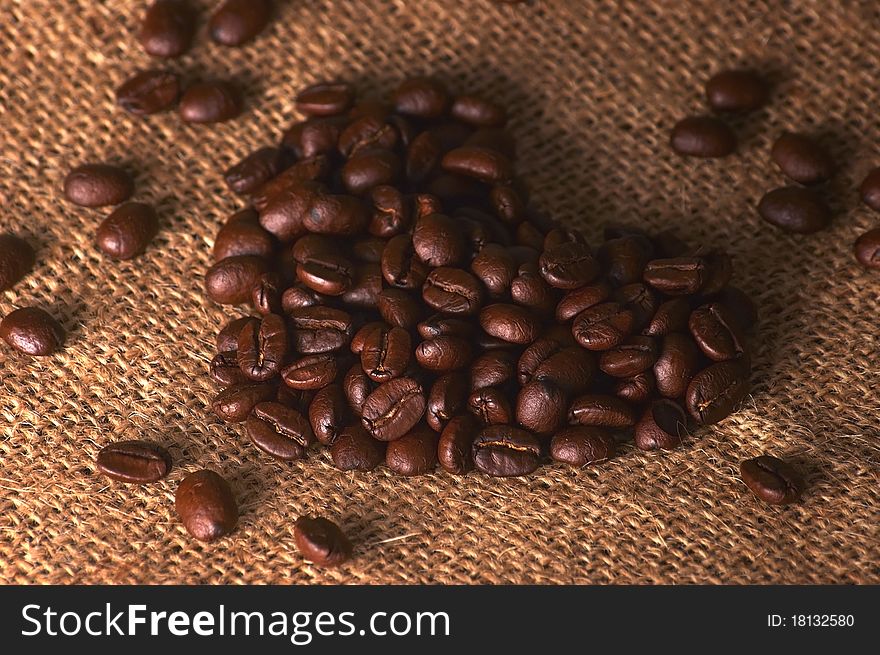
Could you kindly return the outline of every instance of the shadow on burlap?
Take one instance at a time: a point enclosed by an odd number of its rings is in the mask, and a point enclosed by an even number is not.
[[[144,1],[6,0],[0,25],[0,212],[0,225],[39,244],[37,269],[0,301],[0,315],[26,303],[44,306],[60,317],[70,336],[64,351],[48,359],[27,359],[0,348],[2,385],[0,443],[0,581],[21,583],[185,583],[216,582],[507,583],[878,582],[878,370],[878,278],[856,267],[849,246],[859,232],[880,222],[880,217],[857,204],[856,184],[867,169],[880,163],[876,73],[878,16],[854,3],[801,3],[755,2],[586,2],[541,0],[514,7],[481,0],[285,1],[270,29],[243,50],[222,49],[201,35],[188,55],[166,65],[192,79],[200,75],[235,78],[248,86],[248,110],[238,121],[218,126],[184,126],[172,112],[138,121],[113,107],[113,90],[131,71],[152,64],[133,36]],[[505,480],[437,474],[411,479],[335,471],[326,452],[294,465],[270,461],[207,409],[215,390],[206,373],[215,335],[228,313],[204,300],[201,280],[219,222],[242,204],[225,189],[220,172],[251,149],[272,142],[294,118],[294,90],[319,78],[339,77],[389,89],[403,74],[434,71],[456,89],[484,92],[509,105],[524,172],[538,207],[597,238],[604,221],[625,221],[652,228],[673,226],[697,243],[727,248],[735,257],[737,283],[755,296],[761,309],[752,394],[741,413],[695,435],[673,453],[643,453],[629,449],[609,463],[582,471],[549,465],[530,478]],[[786,236],[761,223],[753,208],[763,192],[784,182],[768,160],[769,142],[784,127],[822,133],[843,167],[827,191],[838,213],[832,228],[814,237]],[[89,159],[124,163],[137,174],[137,199],[157,203],[162,232],[145,256],[131,262],[113,263],[97,254],[92,233],[105,212],[74,207],[60,199],[59,185],[69,167]],[[679,160],[665,145],[674,120],[702,109],[701,84],[714,69],[744,62],[772,75],[776,86],[770,107],[737,123],[741,153],[721,161]],[[183,475],[203,466],[229,477],[242,506],[241,524],[234,535],[207,547],[188,537],[173,511],[173,492]],[[176,465],[168,480],[141,488],[112,483],[94,471],[94,453],[112,440],[143,437],[169,445]],[[746,491],[738,476],[737,462],[765,451],[799,461],[810,483],[802,505],[781,508],[763,506]],[[339,520],[356,544],[356,559],[337,571],[304,564],[291,539],[294,517],[311,511]]]

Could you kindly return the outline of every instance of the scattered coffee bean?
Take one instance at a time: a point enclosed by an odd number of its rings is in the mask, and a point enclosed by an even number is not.
[[[154,56],[173,58],[178,57],[189,49],[196,28],[196,15],[188,0],[155,0],[146,12],[142,21],[139,38],[142,46],[147,53]]]
[[[210,470],[200,470],[185,477],[178,487],[175,497],[175,507],[187,531],[198,540],[208,542],[213,541],[232,532],[238,522],[238,508],[229,483],[221,476]]]
[[[763,455],[755,458],[743,461],[740,465],[740,471],[744,482],[757,497],[768,504],[779,505],[791,504],[799,500],[804,487],[803,477],[787,462],[772,456]]]
[[[282,153],[278,148],[270,147],[263,147],[250,154],[225,172],[224,179],[230,190],[239,195],[244,195],[256,192],[265,184],[274,178],[280,171],[282,163]]]
[[[67,200],[81,206],[90,207],[97,207],[120,204],[128,199],[134,191],[134,185],[129,175],[121,168],[106,164],[84,164],[72,170],[67,176],[64,183],[64,193]]]
[[[428,77],[415,77],[405,80],[395,91],[393,99],[394,107],[399,114],[429,119],[438,117],[446,111],[450,101],[448,90],[438,81]]]
[[[304,89],[296,96],[296,107],[300,112],[309,116],[333,116],[342,114],[350,109],[354,99],[353,93],[350,87],[345,83],[321,82]]]
[[[111,257],[122,260],[130,259],[142,253],[158,232],[158,221],[155,211],[150,205],[136,202],[128,202],[115,209],[99,226],[96,233],[96,242],[101,251]]]
[[[272,8],[269,0],[225,0],[221,6],[211,16],[208,28],[212,39],[216,42],[228,46],[239,46],[253,38],[262,31],[269,21]]]
[[[831,211],[822,198],[813,190],[806,188],[794,186],[773,189],[763,196],[758,205],[758,212],[765,221],[787,232],[802,234],[814,233],[827,227],[831,219]]]
[[[784,132],[774,143],[771,150],[771,158],[784,174],[796,182],[806,185],[813,185],[826,181],[834,174],[834,165],[828,152],[817,142],[807,135],[788,132]]]
[[[714,75],[707,81],[705,89],[708,104],[715,112],[748,112],[757,110],[765,104],[768,94],[768,89],[765,81],[756,71],[735,69],[722,71]]]
[[[178,75],[171,72],[159,70],[146,70],[137,73],[116,89],[116,101],[119,106],[130,113],[140,116],[153,114],[170,109],[176,104],[180,94],[180,84]]]
[[[155,482],[167,476],[172,467],[172,459],[167,450],[160,445],[152,442],[136,440],[127,440],[107,445],[100,450],[96,459],[96,465],[99,472],[117,481],[141,484]]]
[[[713,364],[699,372],[692,379],[685,394],[688,413],[700,424],[716,423],[734,412],[749,391],[748,370],[742,363],[735,361],[727,361]]]
[[[62,346],[65,336],[63,329],[57,321],[43,309],[32,307],[24,307],[13,311],[4,317],[0,323],[0,337],[15,349],[23,353],[34,356],[47,356],[52,354]]]
[[[737,146],[736,136],[730,127],[725,123],[717,118],[706,116],[692,116],[679,121],[673,128],[670,141],[673,150],[680,155],[707,158],[717,158],[724,157],[734,152]]]
[[[0,234],[0,291],[4,291],[12,287],[31,270],[35,262],[35,254],[33,249],[27,241],[11,234]]]
[[[880,228],[876,228],[866,232],[859,236],[855,243],[854,248],[855,257],[860,264],[866,268],[871,269],[880,269]]]
[[[308,517],[304,516],[297,519],[294,528],[294,539],[297,547],[306,559],[320,566],[339,566],[351,558],[353,549],[352,545],[339,526],[329,520],[322,517]]]
[[[227,121],[239,115],[242,109],[240,94],[231,84],[221,81],[197,83],[187,88],[180,100],[179,111],[181,118],[188,123],[207,124]]]

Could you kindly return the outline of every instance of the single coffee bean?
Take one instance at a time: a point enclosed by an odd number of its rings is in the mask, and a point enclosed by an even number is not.
[[[208,297],[215,302],[222,304],[239,304],[249,302],[253,288],[258,284],[261,276],[267,272],[267,263],[264,258],[251,255],[244,255],[225,258],[209,268],[205,276],[205,286]]]
[[[644,336],[661,337],[676,332],[681,332],[687,329],[691,308],[690,302],[684,297],[675,297],[660,304],[647,326],[643,331]]]
[[[441,160],[441,166],[446,172],[476,179],[487,184],[497,184],[510,180],[513,175],[513,167],[511,162],[503,153],[488,147],[469,145],[465,145],[447,152]]]
[[[228,387],[237,384],[241,384],[250,382],[250,380],[242,371],[238,363],[236,350],[220,352],[211,360],[210,367],[210,375],[213,380],[224,387]]]
[[[365,229],[369,222],[369,214],[365,204],[358,198],[346,195],[317,195],[303,216],[302,223],[303,227],[310,232],[340,236],[347,236],[358,235]]]
[[[35,252],[28,242],[16,236],[9,234],[0,234],[0,291],[4,291],[12,287],[31,270],[35,262]]]
[[[247,316],[232,320],[223,327],[216,337],[216,348],[217,352],[224,353],[231,351],[236,351],[238,346],[238,337],[244,327],[249,323],[258,323],[259,319]]]
[[[430,119],[439,117],[445,113],[450,101],[449,94],[444,85],[435,79],[428,77],[412,77],[402,82],[393,95],[393,103],[396,112],[404,115]]]
[[[212,403],[212,411],[225,422],[234,423],[244,422],[255,406],[259,403],[273,399],[276,394],[275,385],[268,383],[257,383],[249,382],[242,384],[235,384],[221,391],[214,399]]]
[[[704,425],[718,422],[735,411],[749,391],[749,369],[737,361],[728,361],[713,364],[696,374],[691,381],[686,392],[686,404],[688,412],[697,422]]]
[[[633,407],[623,400],[613,396],[597,394],[587,394],[575,398],[570,405],[568,417],[570,424],[617,429],[625,429],[635,425],[637,418]]]
[[[294,539],[298,549],[303,554],[304,558],[320,566],[339,566],[351,558],[353,549],[351,543],[339,527],[334,523],[322,517],[310,517],[304,516],[297,519],[294,529]]]
[[[638,332],[644,329],[656,312],[659,306],[659,300],[656,292],[646,285],[641,283],[633,283],[617,289],[612,296],[613,300],[620,304],[633,315],[633,332]]]
[[[745,350],[744,339],[737,321],[725,305],[716,302],[701,306],[691,313],[689,321],[689,327],[691,334],[699,347],[708,358],[714,361],[724,361],[739,358]]]
[[[526,309],[516,305],[499,303],[484,307],[479,314],[479,319],[482,329],[489,335],[510,343],[528,345],[538,337],[541,326],[537,318]]]
[[[280,288],[281,282],[277,273],[264,273],[258,280],[257,284],[252,290],[251,299],[251,303],[256,311],[263,316],[270,314],[280,314],[282,310]]]
[[[550,380],[533,380],[521,388],[517,397],[516,412],[516,419],[518,424],[536,434],[548,435],[554,432],[565,422],[568,404],[568,398],[566,393]]]
[[[503,107],[491,101],[473,95],[462,95],[455,98],[450,109],[451,116],[457,120],[478,127],[494,127],[503,125],[506,121],[506,113]]]
[[[0,321],[0,337],[15,349],[23,353],[34,356],[47,356],[52,354],[62,346],[65,338],[64,330],[56,320],[44,310],[34,307],[24,307],[13,311]]]
[[[687,422],[685,413],[679,404],[671,399],[654,400],[645,410],[641,418],[635,427],[635,443],[641,450],[673,449],[679,445],[687,429]]]
[[[348,370],[343,379],[343,390],[350,407],[356,416],[361,417],[363,406],[367,398],[373,391],[375,386],[363,371],[359,361]]]
[[[771,152],[771,158],[785,175],[796,182],[806,185],[813,185],[826,181],[834,174],[834,164],[828,152],[817,142],[807,135],[788,132],[784,132],[774,143]]]
[[[778,505],[791,504],[799,500],[805,486],[802,475],[785,461],[771,456],[763,455],[755,458],[743,461],[740,465],[740,471],[744,482],[751,491],[761,500],[769,504]]]
[[[281,370],[281,375],[284,382],[290,388],[301,390],[317,390],[327,386],[332,383],[337,374],[337,359],[333,353],[310,354],[297,359]]]
[[[378,186],[387,185],[395,183],[399,177],[402,169],[400,158],[393,152],[389,150],[374,148],[364,148],[359,150],[348,159],[341,171],[341,179],[347,191],[355,195],[363,195]]]
[[[613,286],[617,287],[641,281],[642,272],[651,255],[652,248],[650,242],[645,238],[634,236],[626,236],[606,241],[599,249],[598,256],[606,272],[605,275]]]
[[[531,221],[525,220],[517,224],[515,236],[515,240],[518,245],[534,248],[540,251],[544,249],[544,235]]]
[[[368,230],[371,235],[384,239],[390,239],[402,233],[410,224],[412,217],[412,204],[409,199],[404,197],[400,190],[392,186],[386,185],[379,185],[370,190],[370,198],[373,210]],[[380,257],[374,261],[381,262],[381,251]]]
[[[355,120],[347,125],[339,134],[336,144],[339,151],[346,158],[350,157],[362,150],[374,148],[379,148],[392,151],[397,145],[399,140],[399,133],[396,128],[388,123],[385,117],[368,115]]]
[[[388,443],[385,458],[386,465],[395,473],[406,476],[421,475],[431,472],[437,465],[437,458],[439,435],[426,426],[420,425],[400,438]]]
[[[470,369],[470,390],[475,390],[487,387],[501,387],[514,379],[516,374],[517,358],[513,352],[506,350],[496,350],[485,352],[472,362]]]
[[[330,449],[332,459],[337,468],[344,471],[371,471],[385,460],[386,443],[374,439],[360,424],[345,427],[334,440]]]
[[[158,231],[158,222],[155,211],[150,205],[136,202],[128,202],[115,209],[99,226],[96,233],[96,242],[100,250],[110,257],[122,260],[130,259],[143,252]]]
[[[308,407],[309,420],[314,434],[318,441],[325,445],[332,445],[339,436],[344,427],[350,420],[348,403],[341,385],[337,384],[330,384],[317,392]]]
[[[425,417],[428,424],[431,428],[438,432],[442,431],[446,425],[453,417],[464,411],[469,391],[466,377],[460,372],[455,371],[441,376],[433,383],[428,396]]]
[[[382,384],[369,395],[363,405],[362,412],[362,423],[374,438],[384,441],[392,441],[401,437],[408,432],[421,420],[426,408],[426,400],[422,387],[415,379],[408,377],[398,377]]]
[[[565,290],[576,289],[590,283],[599,274],[599,264],[592,254],[589,247],[585,244],[577,242],[567,242],[552,247],[544,251],[539,259],[540,272],[546,281],[553,287]]]
[[[768,90],[765,80],[757,73],[750,70],[734,69],[719,72],[714,75],[706,82],[705,91],[708,104],[713,111],[720,112],[748,112],[756,110],[763,106],[767,100]]]
[[[541,445],[537,438],[526,431],[509,425],[491,425],[482,429],[474,439],[473,448],[473,459],[476,468],[485,474],[495,477],[507,477],[527,475],[535,471],[540,463],[541,453]]]
[[[353,354],[360,355],[367,343],[374,339],[373,333],[379,331],[386,331],[390,328],[382,321],[371,321],[361,326],[354,334],[351,339],[350,345],[350,349]]]
[[[652,367],[657,359],[657,345],[653,338],[642,336],[633,336],[612,349],[605,351],[600,355],[598,364],[600,370],[613,377],[622,378],[632,377]]]
[[[298,283],[284,291],[281,297],[281,304],[283,313],[289,315],[295,313],[297,310],[321,305],[325,303],[325,297],[311,289],[310,289]]]
[[[141,44],[145,51],[152,56],[173,58],[178,57],[189,49],[196,27],[196,15],[188,0],[156,0],[148,9],[142,21],[139,38]]]
[[[355,265],[346,257],[338,253],[316,253],[307,257],[303,262],[298,264],[296,270],[297,279],[304,285],[322,294],[332,296],[340,296],[350,289],[354,281],[355,271]]]
[[[422,289],[422,296],[426,304],[435,310],[445,314],[464,315],[471,315],[477,313],[482,303],[482,288],[478,279],[468,272],[461,269],[446,267],[440,267],[431,271],[426,280]]]
[[[550,456],[555,461],[578,467],[582,467],[607,460],[614,456],[616,449],[616,441],[601,428],[580,426],[572,426],[560,430],[553,435],[550,444]]]
[[[470,341],[461,337],[451,336],[442,336],[423,341],[415,348],[415,357],[421,367],[426,370],[438,372],[446,372],[462,368],[468,365],[472,359],[472,350]]]
[[[99,472],[113,479],[121,482],[141,484],[155,482],[167,476],[172,467],[172,459],[167,450],[160,445],[152,442],[137,440],[126,440],[107,445],[100,450],[96,459],[96,465]]]
[[[585,392],[589,389],[597,368],[594,355],[588,351],[578,346],[565,347],[550,355],[537,366],[532,377],[536,380],[552,382],[568,394],[580,394]]]
[[[230,190],[239,195],[247,195],[257,191],[279,173],[282,163],[282,153],[278,148],[270,147],[263,147],[251,153],[229,169],[224,174],[224,180]]]
[[[267,199],[260,210],[260,225],[276,238],[283,243],[290,243],[310,231],[304,226],[304,217],[311,208],[319,193],[323,193],[323,187],[316,182],[305,180],[296,180],[286,185],[283,189],[266,196]],[[286,174],[282,173],[279,177],[266,184],[252,199],[256,200],[267,192],[267,187]]]
[[[572,325],[572,333],[574,337],[581,346],[589,350],[599,351],[613,348],[622,342],[632,331],[634,324],[634,316],[632,312],[615,302],[607,302],[592,307],[578,314]]]
[[[302,459],[315,438],[309,423],[301,413],[283,404],[269,401],[257,404],[246,422],[246,430],[254,445],[274,458],[286,461],[292,461]]]
[[[298,111],[309,116],[334,116],[343,114],[350,109],[354,99],[354,95],[350,86],[344,83],[334,82],[319,82],[300,91],[296,98],[296,106]]]
[[[175,507],[186,529],[192,536],[201,541],[210,542],[233,532],[238,520],[238,508],[229,483],[214,471],[208,470],[200,470],[185,477],[179,485],[175,495]]]
[[[265,258],[272,256],[275,251],[275,243],[273,237],[256,222],[249,222],[242,220],[236,220],[223,226],[218,232],[215,238],[213,250],[214,261],[218,262],[229,257],[248,255]]]
[[[818,194],[811,189],[795,186],[773,189],[763,196],[758,205],[758,212],[765,221],[787,232],[802,234],[814,233],[827,227],[831,220],[831,210]]]
[[[176,103],[180,94],[180,83],[178,74],[160,70],[145,70],[137,73],[116,89],[116,102],[122,109],[139,116],[155,114],[172,108]]]
[[[272,8],[269,0],[225,0],[211,17],[208,28],[211,37],[215,42],[228,46],[239,46],[253,38],[262,31],[269,21]]]
[[[422,288],[430,268],[417,256],[410,234],[401,234],[390,239],[382,254],[381,265],[383,277],[388,284],[394,287],[411,290]]]
[[[288,337],[286,325],[284,319],[276,314],[267,314],[259,324],[254,322],[246,324],[239,334],[237,349],[237,360],[242,371],[249,379],[259,382],[267,381],[277,375],[286,358],[288,351]]]
[[[309,406],[316,395],[316,391],[306,390],[294,390],[282,384],[278,386],[274,400],[282,404],[303,414],[307,414]]]
[[[864,233],[855,241],[854,248],[855,257],[860,264],[866,268],[871,269],[876,269],[880,268],[880,228],[875,228]],[[2,260],[0,260],[0,266],[2,266]]]
[[[689,295],[697,293],[701,290],[708,276],[708,268],[704,258],[691,256],[668,259],[658,259],[650,261],[645,267],[643,274],[644,281],[652,287],[668,295]]]
[[[417,328],[419,335],[424,339],[430,339],[447,335],[452,336],[469,337],[473,335],[476,330],[476,326],[472,323],[465,320],[439,314],[435,314],[424,320],[418,323]]]
[[[517,364],[517,377],[520,385],[525,385],[531,380],[542,363],[562,349],[561,343],[555,339],[544,337],[535,341],[526,348],[521,355]]]
[[[518,190],[510,184],[502,183],[493,186],[490,192],[490,202],[495,215],[504,222],[511,225],[515,225],[519,223],[524,219],[526,212],[526,204]]]
[[[325,353],[337,351],[349,345],[353,329],[353,324],[351,315],[342,310],[321,306],[313,306],[297,309],[290,313],[290,322],[292,330],[292,343],[295,350],[300,353],[307,354]]]
[[[671,134],[670,143],[673,150],[680,155],[707,158],[718,158],[726,156],[734,152],[737,146],[736,136],[732,129],[725,123],[717,118],[706,116],[694,116],[680,120],[674,127]]]
[[[466,253],[466,245],[464,235],[459,224],[453,218],[440,214],[432,214],[419,219],[416,223],[412,237],[412,243],[416,256],[430,267],[452,266],[462,262]]]
[[[409,330],[415,326],[423,316],[423,309],[414,296],[401,289],[385,289],[377,296],[377,307],[381,316],[386,323]]]
[[[654,391],[656,387],[656,382],[652,371],[645,371],[632,377],[620,379],[614,384],[613,391],[620,398],[628,402],[635,404],[639,404],[647,402]]]
[[[699,352],[696,345],[689,335],[678,333],[671,333],[663,337],[659,356],[654,364],[653,369],[658,392],[666,398],[677,399],[683,397],[691,380],[696,372],[699,361]]]
[[[473,469],[473,442],[480,428],[478,421],[472,416],[468,414],[463,414],[455,417],[448,422],[443,430],[438,443],[437,456],[441,467],[450,473],[461,475]]]
[[[508,249],[498,244],[487,244],[476,256],[471,263],[470,269],[484,285],[492,297],[499,298],[510,292],[512,282],[517,273],[516,263]]]
[[[90,207],[97,207],[122,204],[133,194],[134,186],[129,175],[121,168],[106,164],[84,164],[73,169],[66,177],[64,183],[64,194],[67,200],[81,206]]]
[[[492,387],[486,387],[473,391],[468,398],[467,407],[469,412],[479,419],[482,424],[487,425],[513,423],[515,418],[513,409],[507,395],[503,390]]]
[[[513,302],[529,309],[536,314],[542,317],[549,317],[553,315],[558,301],[557,292],[544,279],[539,272],[537,264],[529,262],[520,266],[517,275],[510,281],[510,295]]]
[[[405,170],[407,180],[414,184],[421,184],[436,170],[443,153],[441,145],[432,131],[424,131],[415,138],[409,146],[406,153]]]
[[[187,88],[180,99],[179,112],[182,119],[188,123],[204,124],[222,122],[227,121],[239,115],[242,110],[242,102],[239,92],[229,83],[222,81],[198,82]]]
[[[381,383],[403,375],[409,367],[412,351],[411,334],[401,327],[384,328],[384,326],[371,332],[366,339],[360,354],[363,370],[373,381]]]
[[[863,203],[875,210],[880,211],[880,167],[873,169],[866,175],[859,188],[861,198]]]
[[[561,322],[569,321],[585,310],[609,299],[611,292],[610,286],[604,282],[597,282],[567,292],[565,296],[560,300],[556,308],[556,319]]]

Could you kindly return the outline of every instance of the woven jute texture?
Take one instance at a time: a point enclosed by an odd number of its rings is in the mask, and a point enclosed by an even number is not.
[[[299,0],[281,3],[272,26],[247,48],[227,49],[211,43],[202,29],[190,53],[166,66],[194,77],[234,78],[247,89],[247,111],[240,119],[218,126],[184,126],[173,112],[139,120],[114,107],[113,89],[133,71],[153,64],[134,38],[145,2],[126,0],[0,0],[0,226],[38,245],[38,266],[20,285],[0,296],[0,313],[35,303],[58,316],[70,335],[63,352],[35,360],[1,349],[0,580],[22,583],[877,583],[880,553],[878,278],[853,263],[852,240],[880,217],[857,203],[856,183],[879,161],[877,4],[869,2],[592,2],[543,0],[512,6],[481,0]],[[674,452],[643,453],[629,447],[611,462],[583,470],[548,465],[529,478],[505,480],[437,474],[405,480],[389,473],[351,474],[334,470],[325,452],[293,465],[271,461],[208,410],[215,389],[206,374],[216,332],[231,313],[206,301],[201,287],[216,227],[242,203],[226,190],[220,172],[247,152],[273,141],[295,119],[294,90],[319,78],[343,78],[384,94],[406,74],[431,72],[461,91],[487,93],[509,106],[520,149],[519,168],[531,185],[536,206],[597,240],[604,222],[621,221],[652,228],[673,227],[696,243],[727,248],[735,258],[736,283],[755,296],[762,316],[755,340],[753,390],[743,410],[716,426],[698,431]],[[811,237],[787,236],[761,222],[754,209],[762,193],[784,182],[768,156],[771,140],[784,128],[818,133],[842,167],[825,192],[837,214],[832,228]],[[156,203],[162,232],[142,258],[117,264],[101,256],[92,242],[103,212],[71,206],[58,191],[68,168],[94,159],[119,162],[136,173],[137,199]],[[769,107],[734,123],[741,140],[739,153],[721,161],[681,160],[666,145],[671,124],[685,115],[703,111],[702,83],[715,69],[740,64],[758,67],[774,81]],[[212,467],[230,479],[242,510],[234,535],[207,546],[190,539],[174,513],[173,492],[187,471]],[[120,438],[149,438],[168,445],[176,462],[170,478],[144,488],[113,483],[94,472],[98,448]],[[809,487],[801,504],[780,509],[760,504],[739,479],[738,462],[765,452],[789,458],[805,471]],[[305,564],[292,542],[292,524],[303,513],[320,513],[338,521],[356,544],[354,560],[336,571]]]

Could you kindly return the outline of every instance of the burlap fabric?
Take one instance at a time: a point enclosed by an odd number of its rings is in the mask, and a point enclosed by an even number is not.
[[[23,283],[0,297],[0,314],[27,303],[48,307],[70,332],[66,349],[49,359],[30,359],[1,348],[0,580],[17,583],[318,583],[827,583],[878,582],[878,396],[877,275],[860,271],[849,252],[853,238],[880,218],[857,203],[856,184],[867,169],[879,163],[876,8],[872,2],[589,2],[537,0],[525,5],[497,5],[486,0],[280,1],[279,16],[257,42],[237,51],[214,45],[201,33],[189,55],[167,65],[188,77],[233,77],[247,88],[248,110],[239,120],[219,126],[185,127],[173,113],[138,121],[114,107],[113,89],[134,70],[152,64],[133,36],[145,2],[124,0],[0,0],[0,225],[38,244],[38,265]],[[630,448],[608,464],[582,470],[550,465],[529,478],[504,480],[436,474],[412,479],[336,471],[325,453],[293,465],[270,461],[207,409],[215,390],[206,373],[215,333],[231,313],[204,300],[202,282],[216,228],[241,203],[226,190],[219,173],[245,153],[274,140],[294,118],[294,89],[320,78],[341,77],[386,91],[406,73],[435,72],[459,90],[484,92],[508,104],[521,146],[520,168],[530,182],[537,206],[596,237],[605,220],[679,229],[695,242],[728,248],[735,257],[737,283],[757,298],[762,316],[754,359],[754,389],[743,411],[719,425],[699,432],[673,453],[641,453]],[[837,213],[833,228],[813,237],[786,236],[762,223],[753,209],[762,193],[784,181],[768,160],[769,143],[784,127],[821,133],[842,167],[827,192]],[[124,163],[137,173],[137,198],[155,203],[161,214],[161,234],[144,257],[115,264],[95,251],[93,233],[104,212],[74,207],[60,198],[59,185],[70,166],[93,159]],[[742,140],[739,154],[720,161],[680,160],[666,146],[675,119],[702,110],[701,84],[715,68],[742,63],[758,66],[773,77],[775,89],[770,107],[735,123]],[[236,534],[206,547],[188,536],[174,514],[173,493],[182,476],[199,467],[214,468],[230,478],[243,512]],[[170,445],[176,468],[167,481],[141,488],[112,483],[93,471],[96,450],[113,440],[142,437]],[[738,461],[764,452],[790,457],[805,471],[810,485],[802,504],[784,508],[764,507],[747,491],[738,476]],[[338,520],[356,544],[356,559],[337,571],[305,564],[291,541],[295,516],[317,512]]]

